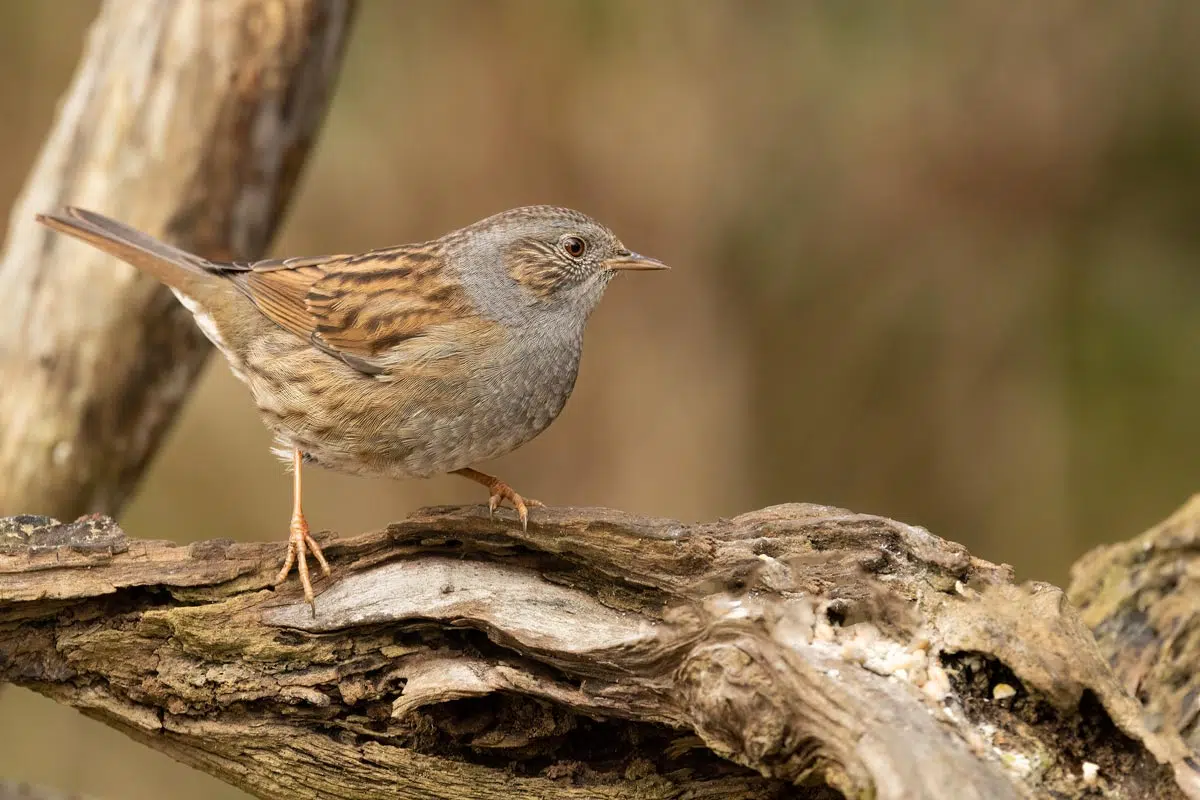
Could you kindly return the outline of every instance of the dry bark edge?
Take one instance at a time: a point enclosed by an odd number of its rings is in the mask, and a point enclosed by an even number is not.
[[[1129,541],[1098,547],[1079,560],[1073,568],[1069,595],[1096,636],[1100,649],[1125,689],[1143,702],[1149,723],[1157,729],[1178,731],[1194,752],[1200,752],[1200,616],[1195,612],[1200,605],[1200,495],[1196,495],[1168,519]]]

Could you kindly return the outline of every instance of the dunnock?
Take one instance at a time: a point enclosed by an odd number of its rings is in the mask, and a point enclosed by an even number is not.
[[[586,320],[617,271],[665,269],[665,264],[628,250],[609,229],[578,211],[545,205],[511,209],[434,240],[352,255],[267,260],[249,264],[212,262],[174,247],[100,214],[73,207],[37,218],[43,224],[83,240],[156,277],[171,288],[252,393],[264,421],[277,437],[276,453],[294,465],[294,500],[287,557],[275,584],[283,583],[295,563],[307,602],[314,603],[306,556],[310,551],[327,576],[330,568],[310,533],[301,506],[301,464],[307,461],[352,474],[408,478],[452,472],[488,487],[490,509],[509,501],[526,527],[529,507],[542,505],[471,465],[512,451],[544,430],[562,410],[576,379]]]

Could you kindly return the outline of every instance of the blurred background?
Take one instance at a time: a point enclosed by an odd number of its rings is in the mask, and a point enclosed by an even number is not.
[[[528,1],[503,3],[364,0],[331,114],[274,253],[282,255],[346,252],[429,238],[508,207],[536,202],[575,206],[610,224],[629,246],[673,264],[674,272],[619,279],[592,320],[578,387],[559,422],[531,444],[491,466],[521,491],[556,505],[602,505],[690,520],[710,520],[774,503],[805,500],[891,516],[965,543],[978,557],[1014,564],[1019,577],[1065,583],[1070,563],[1093,545],[1130,537],[1167,515],[1200,485],[1200,47],[1200,2],[1159,0],[1133,3],[862,2]],[[122,522],[131,535],[182,541],[226,537],[284,541],[291,486],[246,393],[215,358]],[[0,777],[26,779],[111,798],[234,798],[242,795],[24,690],[0,691]],[[7,215],[71,76],[96,0],[44,3],[0,3],[0,209]],[[355,534],[430,504],[483,502],[483,489],[456,477],[405,483],[350,478],[307,470],[306,509],[314,526]]]

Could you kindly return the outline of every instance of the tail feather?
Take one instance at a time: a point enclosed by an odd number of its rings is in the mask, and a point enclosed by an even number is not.
[[[127,225],[97,213],[80,208],[68,206],[56,213],[36,215],[37,221],[55,230],[68,234],[120,259],[153,276],[171,288],[186,290],[197,276],[210,275],[220,269],[218,265],[147,235]]]

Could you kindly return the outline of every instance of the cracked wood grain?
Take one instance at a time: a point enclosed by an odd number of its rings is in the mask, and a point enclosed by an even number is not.
[[[217,259],[262,258],[277,228],[329,102],[351,22],[354,0],[145,0],[135,3],[107,0],[91,29],[83,56],[37,162],[12,213],[0,274],[5,290],[5,312],[0,321],[0,513],[34,512],[64,515],[119,511],[191,386],[209,349],[190,317],[164,286],[98,251],[55,235],[35,222],[34,215],[69,203],[98,210],[189,250]]]
[[[0,677],[67,703],[149,745],[262,797],[415,798],[776,798],[806,796],[969,798],[1082,797],[1101,787],[1112,797],[1181,797],[1192,788],[1186,747],[1176,735],[1148,730],[1136,701],[1123,691],[1061,591],[1043,584],[1015,585],[1010,570],[973,558],[962,547],[900,522],[825,507],[788,504],[705,525],[643,518],[603,509],[545,509],[527,531],[476,508],[427,509],[385,530],[353,537],[321,536],[335,575],[319,583],[315,616],[291,583],[274,592],[269,586],[284,552],[280,545],[211,541],[188,546],[129,538],[107,518],[94,516],[63,524],[42,517],[11,518],[0,524]],[[1098,765],[1098,784],[1084,776],[1084,761]]]

